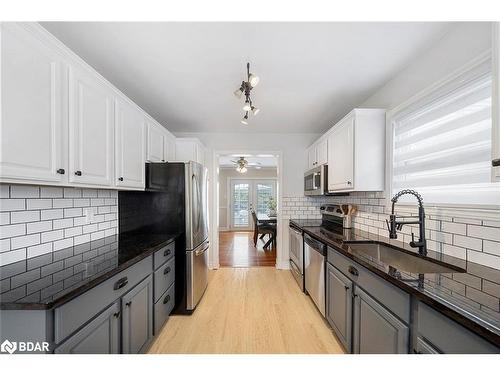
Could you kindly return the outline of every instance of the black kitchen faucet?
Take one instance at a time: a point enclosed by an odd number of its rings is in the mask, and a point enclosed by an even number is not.
[[[413,190],[406,189],[399,192],[391,199],[392,203],[392,211],[389,220],[386,221],[389,232],[389,236],[392,240],[397,238],[397,231],[402,229],[403,225],[408,224],[419,224],[419,240],[415,241],[413,232],[411,233],[412,237],[412,241],[408,244],[414,248],[418,247],[420,255],[427,255],[426,241],[425,236],[425,214],[423,204],[423,200],[420,194]],[[407,194],[415,196],[418,202],[419,209],[418,210],[418,220],[408,220],[416,218],[412,216],[395,216],[395,204],[401,196]],[[404,219],[401,221],[397,219]]]

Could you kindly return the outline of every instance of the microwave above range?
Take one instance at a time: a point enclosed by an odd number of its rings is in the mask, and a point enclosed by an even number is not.
[[[327,195],[327,183],[328,165],[322,165],[311,169],[304,173],[304,195],[308,196],[319,195]]]

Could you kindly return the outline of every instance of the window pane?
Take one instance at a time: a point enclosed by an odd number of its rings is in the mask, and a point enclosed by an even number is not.
[[[233,222],[234,226],[248,227],[249,223],[249,199],[250,187],[248,183],[238,183],[234,185],[233,194]]]
[[[273,183],[271,182],[267,183],[257,183],[256,188],[256,214],[269,214],[270,209],[269,208],[269,202],[272,197],[274,200]]]
[[[421,99],[409,109],[400,110],[405,114],[395,114],[392,121],[393,129],[393,170],[392,189],[394,194],[403,189],[415,189],[422,195],[426,203],[445,204],[455,205],[460,204],[500,205],[500,187],[491,181],[491,69],[488,61],[473,68]]]

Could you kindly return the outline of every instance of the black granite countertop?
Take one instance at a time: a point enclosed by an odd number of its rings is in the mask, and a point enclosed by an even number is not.
[[[0,310],[13,309],[32,310],[51,309],[69,301],[150,255],[175,239],[179,234],[134,234],[132,235],[115,235],[74,246],[0,267],[0,281],[1,285],[0,304]]]
[[[395,285],[406,291],[432,307],[496,345],[500,347],[500,270],[495,269],[444,254],[429,250],[426,259],[430,261],[449,264],[462,270],[462,272],[424,274],[424,283],[421,287],[415,282],[402,280],[394,275],[394,268],[376,258],[370,256],[351,248],[349,242],[364,241],[378,241],[398,247],[419,257],[418,250],[396,240],[354,229],[339,229],[323,227],[320,220],[313,222],[309,220],[291,220],[290,223],[312,237],[326,244],[365,267]],[[401,279],[417,279],[419,275],[401,271]]]

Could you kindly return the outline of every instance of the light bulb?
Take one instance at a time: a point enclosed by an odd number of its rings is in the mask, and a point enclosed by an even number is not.
[[[239,100],[242,96],[243,90],[242,92],[241,88],[240,88],[235,91],[234,92],[235,98],[236,96]]]
[[[242,173],[246,173],[247,172],[247,168],[246,167],[242,167],[239,172]]]
[[[249,78],[249,82],[252,87],[255,87],[259,82],[259,77],[252,74],[250,74]]]
[[[251,109],[254,116],[256,116],[260,111],[260,109],[256,107],[251,106],[253,107]]]
[[[251,107],[250,102],[246,101],[243,107],[243,111],[247,112],[251,110]]]
[[[247,125],[248,125],[248,123],[247,118],[244,117],[241,121],[242,124]]]

